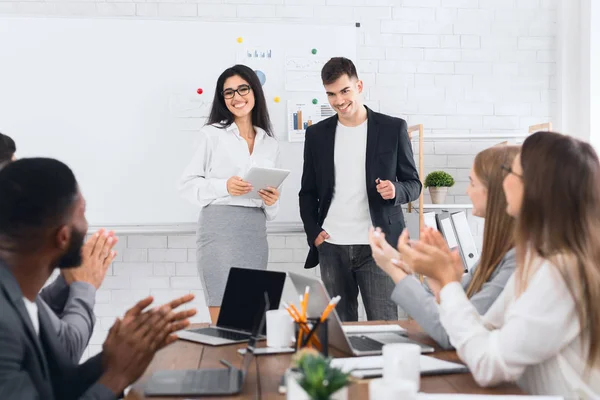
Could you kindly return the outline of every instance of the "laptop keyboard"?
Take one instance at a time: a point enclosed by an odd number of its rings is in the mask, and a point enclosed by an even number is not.
[[[200,328],[202,329],[190,330],[193,332],[210,336],[220,338],[232,340],[248,340],[250,336],[249,334],[240,333],[213,328]]]
[[[232,380],[237,374],[235,370],[223,369],[217,369],[215,370],[187,371],[182,383],[182,392],[184,393],[226,391],[232,389]]]
[[[368,337],[364,336],[350,336],[348,338],[350,342],[352,348],[359,351],[381,351],[384,344]]]

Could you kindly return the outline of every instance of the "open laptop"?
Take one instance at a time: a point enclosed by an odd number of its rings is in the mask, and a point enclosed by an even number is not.
[[[433,347],[409,339],[405,336],[395,332],[385,334],[381,333],[348,334],[343,330],[341,322],[337,313],[334,309],[329,318],[328,331],[328,341],[331,346],[347,354],[358,356],[363,356],[378,355],[382,354],[383,345],[391,343],[410,343],[420,345],[422,353],[430,353],[434,351]],[[299,295],[304,294],[306,286],[310,287],[310,292],[308,308],[307,314],[312,317],[318,317],[328,305],[330,298],[321,280],[317,278],[309,277],[293,273],[288,273]]]
[[[220,361],[228,368],[170,371],[158,371],[152,375],[144,390],[145,396],[172,396],[233,395],[241,392],[250,363],[253,358],[256,341],[259,334],[264,328],[265,324],[266,312],[269,308],[269,296],[265,291],[260,310],[255,315],[255,319],[245,355],[240,370],[224,360]]]
[[[232,267],[229,274],[217,323],[214,327],[190,329],[179,332],[177,336],[181,339],[215,346],[245,342],[249,340],[252,330],[255,315],[262,310],[263,300],[263,293],[267,292],[272,309],[278,309],[281,298],[286,277],[285,272],[280,272]],[[263,327],[258,335],[266,335],[265,329]]]

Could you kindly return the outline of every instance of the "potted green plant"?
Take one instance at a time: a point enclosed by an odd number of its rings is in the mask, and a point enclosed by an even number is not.
[[[322,354],[315,350],[306,348],[297,352],[292,361],[292,368],[286,373],[287,395],[287,400],[347,400],[348,394],[349,374],[345,373],[340,368],[331,367],[331,358],[325,358]]]
[[[444,203],[447,194],[448,188],[453,186],[455,183],[454,178],[448,173],[444,171],[433,171],[426,176],[425,183],[425,187],[430,189],[429,190],[431,198],[433,204],[440,204]]]

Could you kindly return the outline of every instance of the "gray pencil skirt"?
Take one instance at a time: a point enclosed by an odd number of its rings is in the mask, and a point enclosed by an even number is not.
[[[268,247],[266,231],[266,217],[264,212],[261,208],[223,205],[209,205],[201,209],[198,223],[197,238],[197,265],[201,279],[207,306],[221,306],[224,292],[230,268],[235,267],[259,269],[267,269],[268,257]]]

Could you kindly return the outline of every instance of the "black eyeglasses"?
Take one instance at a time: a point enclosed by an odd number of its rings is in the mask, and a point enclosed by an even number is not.
[[[500,168],[510,174],[512,174],[522,179],[523,177],[522,175],[518,174],[513,171],[511,166],[506,164],[502,164]]]
[[[241,96],[245,96],[250,92],[251,88],[249,85],[240,85],[237,89],[233,89],[229,88],[221,92],[222,96],[226,99],[230,99],[234,97],[236,92]]]

